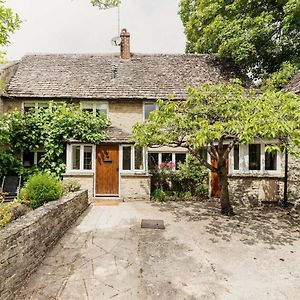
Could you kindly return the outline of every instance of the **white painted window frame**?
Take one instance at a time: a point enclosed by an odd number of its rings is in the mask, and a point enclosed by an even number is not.
[[[147,164],[148,164],[146,152],[146,148],[142,148],[143,160],[143,169],[135,169],[135,146],[133,145],[125,145],[125,144],[120,146],[120,155],[119,159],[120,161],[120,169],[122,174],[129,174],[131,173],[138,174],[142,173],[143,174],[147,172],[148,168]],[[131,149],[131,169],[129,170],[124,170],[123,167],[123,151],[124,147],[130,147]]]
[[[92,109],[93,111],[93,116],[97,116],[96,115],[97,108],[98,109],[102,107],[106,107],[105,108],[107,112],[107,117],[109,114],[109,106],[107,101],[80,101],[80,108],[81,110],[86,109]]]
[[[34,153],[34,166],[37,167],[38,165],[38,153],[43,153],[46,151],[40,150],[33,150],[35,151],[30,151],[28,152]],[[24,151],[22,151],[21,154],[21,162],[23,166],[24,160]]]
[[[95,172],[96,163],[95,165],[96,150],[96,146],[92,144],[85,144],[74,143],[70,144],[67,144],[66,159],[66,172],[69,173],[90,173]],[[84,165],[84,147],[86,147],[87,146],[92,147],[92,169],[86,170],[88,169],[83,169]],[[78,169],[73,169],[73,146],[80,146],[80,164],[79,162],[80,168]]]
[[[266,146],[272,144],[277,143],[273,141],[263,142],[254,141],[254,142],[250,144],[259,144],[261,149],[260,158],[261,170],[249,170],[249,144],[241,145],[239,145],[239,170],[234,170],[234,151],[232,150],[229,155],[229,175],[239,175],[243,174],[256,175],[264,174],[269,175],[281,175],[282,171],[282,156],[277,150],[276,158],[276,162],[277,170],[265,170],[265,150]]]
[[[175,165],[172,169],[172,170],[176,170],[176,165],[177,163],[176,158],[176,154],[185,154],[187,159],[187,157],[188,153],[186,152],[177,152],[169,151],[171,152],[164,151],[160,152],[154,151],[148,151],[149,154],[154,153],[154,154],[158,154],[158,168],[162,168],[160,166],[162,162],[162,154],[167,153],[168,155],[168,153],[172,154],[172,161]],[[147,163],[148,165],[148,162]]]
[[[143,101],[143,121],[144,123],[147,119],[145,117],[145,105],[148,103],[155,103],[155,109],[153,110],[157,110],[158,108],[157,101],[153,100],[154,101],[148,100],[147,101]]]

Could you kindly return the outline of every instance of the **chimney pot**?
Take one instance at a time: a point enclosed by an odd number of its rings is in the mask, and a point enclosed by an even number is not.
[[[130,50],[130,34],[126,29],[122,29],[121,32],[120,36],[121,40],[121,54],[120,52],[121,59],[130,59],[131,55]]]

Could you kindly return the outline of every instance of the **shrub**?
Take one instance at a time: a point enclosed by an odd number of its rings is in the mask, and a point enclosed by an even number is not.
[[[40,173],[30,177],[21,192],[21,200],[29,200],[30,207],[34,209],[41,206],[45,203],[59,199],[62,195],[63,189],[63,185],[61,181],[54,176],[46,173]]]
[[[159,189],[155,189],[157,190],[154,190],[151,196],[152,199],[155,200],[162,202],[166,200],[167,195],[166,194],[163,190]]]
[[[152,173],[151,184],[152,198],[159,198],[163,194],[160,192],[164,192],[165,198],[163,201],[167,198],[173,200],[188,200],[189,198],[200,197],[208,197],[208,172],[205,167],[200,164],[198,160],[189,155],[188,155],[185,163],[178,163],[178,170],[174,171],[174,164],[166,164],[160,165],[160,168],[155,169]]]
[[[79,181],[74,179],[68,179],[70,180],[66,180],[63,182],[64,194],[69,194],[67,193],[78,191],[81,187],[81,185]]]
[[[27,213],[30,209],[26,205],[22,204],[20,200],[15,200],[15,201],[8,203],[0,203],[0,228],[3,228],[7,223],[16,219]]]
[[[6,175],[10,173],[15,173],[17,172],[19,167],[20,167],[20,162],[18,161],[13,153],[9,151],[0,151],[0,179],[5,175]]]

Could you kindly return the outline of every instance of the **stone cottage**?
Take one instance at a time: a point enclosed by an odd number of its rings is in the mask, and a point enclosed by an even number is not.
[[[166,99],[171,95],[178,101],[186,99],[186,88],[190,86],[196,87],[204,83],[228,82],[230,78],[241,75],[236,68],[219,62],[214,55],[170,54],[136,54],[130,52],[130,35],[124,28],[121,33],[120,53],[103,55],[99,54],[56,54],[26,55],[19,61],[5,68],[1,73],[1,79],[6,82],[6,87],[0,99],[0,115],[15,108],[25,112],[29,109],[49,106],[49,101],[73,103],[95,115],[99,112],[105,113],[110,119],[109,138],[99,145],[84,144],[79,141],[69,141],[66,150],[66,171],[63,178],[74,178],[79,179],[83,187],[88,189],[91,197],[119,198],[124,200],[137,199],[150,199],[150,178],[149,169],[152,163],[159,165],[163,162],[174,161],[172,162],[184,161],[187,153],[185,149],[164,147],[158,148],[138,149],[130,142],[132,126],[137,122],[142,122],[147,119],[151,111],[156,109],[157,98]],[[264,154],[264,147],[267,142],[237,147],[232,151],[229,162],[230,185],[234,195],[242,196],[255,194],[261,201],[277,198],[281,195],[281,182],[283,177],[282,156],[278,154],[268,157]],[[40,159],[43,154],[42,150],[21,154],[25,166],[38,165]],[[211,196],[218,196],[218,185],[211,175]]]

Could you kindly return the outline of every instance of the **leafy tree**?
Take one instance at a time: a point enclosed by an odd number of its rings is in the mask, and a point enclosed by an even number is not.
[[[98,6],[101,9],[106,9],[118,6],[120,4],[120,0],[91,0],[91,2],[94,6]]]
[[[15,30],[19,28],[20,24],[20,19],[18,15],[12,12],[13,11],[9,8],[5,7],[5,1],[1,0],[0,1],[0,29],[1,27],[0,34],[0,47],[2,48],[8,44],[9,44],[9,38],[10,34],[14,32]],[[5,52],[2,50],[0,50],[0,63],[2,63]]]
[[[50,171],[59,175],[65,171],[64,156],[65,145],[68,139],[74,139],[89,143],[98,143],[102,141],[106,138],[106,129],[109,125],[109,121],[105,115],[101,114],[95,118],[88,112],[81,111],[77,106],[65,104],[58,105],[51,102],[49,108],[42,108],[28,112],[25,115],[18,111],[14,111],[7,114],[0,118],[0,143],[9,145],[11,149],[16,153],[19,151],[33,151],[39,149],[43,149],[45,153],[40,162],[41,169]]]
[[[259,0],[255,1],[239,0],[181,0],[180,5],[180,15],[184,25],[187,38],[187,44],[186,48],[187,52],[196,53],[218,53],[219,57],[223,59],[229,59],[240,66],[244,70],[251,73],[254,78],[263,78],[268,74],[278,71],[282,68],[285,61],[299,66],[300,58],[300,0]]]
[[[134,129],[135,142],[140,146],[161,146],[166,145],[186,147],[190,153],[212,172],[217,173],[221,186],[220,200],[222,213],[228,215],[234,214],[229,198],[227,169],[226,164],[230,152],[235,144],[247,144],[252,142],[255,137],[270,139],[278,138],[281,145],[274,145],[267,147],[269,151],[280,150],[282,146],[286,146],[288,137],[291,150],[300,144],[300,132],[298,128],[298,122],[300,115],[300,103],[298,97],[292,93],[288,93],[269,91],[259,95],[254,91],[245,89],[237,82],[229,84],[220,84],[216,85],[206,84],[197,89],[193,88],[188,89],[189,98],[185,101],[175,101],[171,99],[167,101],[158,100],[159,109],[151,113],[149,119],[143,124],[135,124]],[[202,153],[202,147],[206,147],[211,159],[217,161],[217,166],[204,159]],[[228,146],[224,147],[225,141],[229,142]]]

